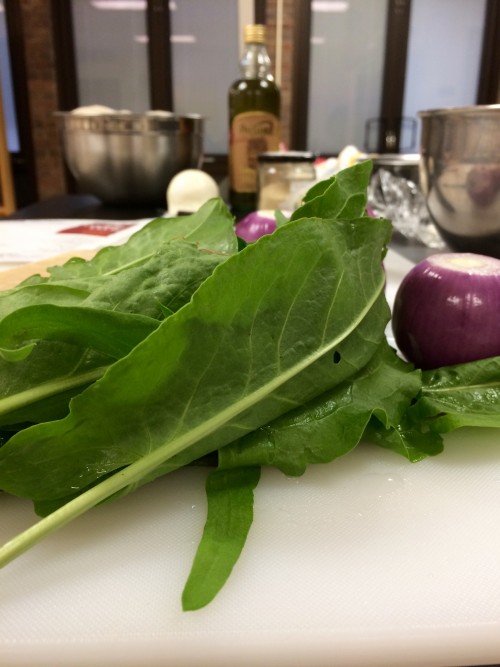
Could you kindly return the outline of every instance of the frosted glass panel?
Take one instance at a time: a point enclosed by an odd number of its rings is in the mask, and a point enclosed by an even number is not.
[[[7,144],[9,152],[18,152],[20,148],[14,101],[10,63],[7,29],[5,17],[4,3],[0,0],[0,79],[2,87],[3,106]]]
[[[147,50],[146,11],[146,3],[109,0],[72,0],[72,4],[75,38],[75,47],[79,97],[81,105],[102,104],[117,109],[126,109],[138,113],[145,111],[150,108]]]
[[[171,6],[171,40],[173,67],[174,108],[177,113],[199,113],[206,118],[204,142],[204,150],[208,153],[227,153],[228,131],[228,117],[227,102],[228,88],[239,75],[239,43],[238,2],[233,0],[177,0]]]
[[[343,1],[312,2],[311,52],[310,71],[310,96],[308,114],[308,149],[317,152],[339,152],[346,144],[354,144],[360,148],[364,148],[365,124],[368,119],[378,117],[380,113],[385,42],[387,7],[387,0],[347,0]]]
[[[410,31],[408,49],[404,105],[404,116],[417,117],[417,111],[426,109],[453,106],[465,106],[475,104],[480,66],[481,50],[486,4],[485,0],[412,0]],[[420,134],[420,120],[418,126]]]

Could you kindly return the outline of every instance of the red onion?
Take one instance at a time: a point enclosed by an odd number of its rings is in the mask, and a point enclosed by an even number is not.
[[[396,294],[393,312],[392,327],[396,343],[406,358],[420,368],[429,369],[472,361],[500,355],[500,260],[490,257],[468,253],[450,253],[434,255],[416,265],[404,278]]]
[[[260,214],[256,211],[249,214],[236,225],[235,230],[237,235],[248,243],[250,243],[258,240],[261,236],[273,233],[277,227],[275,219]]]

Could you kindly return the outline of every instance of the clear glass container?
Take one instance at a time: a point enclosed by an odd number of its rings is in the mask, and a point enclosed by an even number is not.
[[[316,173],[314,164],[315,156],[312,152],[291,151],[271,152],[262,153],[258,158],[258,210],[272,211],[279,209],[285,212],[291,212],[301,204],[302,198],[315,181]]]

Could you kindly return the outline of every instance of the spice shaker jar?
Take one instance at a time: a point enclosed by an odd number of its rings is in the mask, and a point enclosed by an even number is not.
[[[280,151],[276,152],[266,152],[258,155],[258,210],[277,210],[292,211],[300,204],[303,196],[316,180],[316,174],[314,165],[315,157],[312,152],[290,151]]]

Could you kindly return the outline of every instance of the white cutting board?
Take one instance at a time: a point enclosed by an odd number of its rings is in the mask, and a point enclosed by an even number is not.
[[[236,667],[263,665],[267,667],[434,666],[500,663],[500,440],[496,430],[462,430],[447,437],[445,454],[413,465],[391,452],[363,444],[347,456],[328,465],[311,467],[302,478],[287,478],[275,470],[265,470],[256,492],[254,522],[245,549],[227,585],[211,605],[197,612],[183,613],[179,600],[205,519],[204,469],[183,470],[155,482],[113,504],[97,507],[0,571],[0,665],[7,667]],[[29,503],[0,494],[0,540],[4,541],[35,521]],[[410,266],[391,252],[387,261],[389,299],[393,297],[396,283]]]

